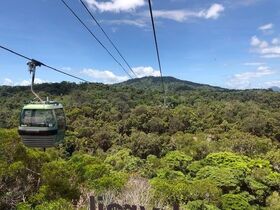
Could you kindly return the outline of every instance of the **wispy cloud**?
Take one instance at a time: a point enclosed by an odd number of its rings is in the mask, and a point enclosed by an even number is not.
[[[191,17],[197,17],[198,15],[197,13],[189,11],[183,10],[155,10],[154,13],[154,17],[157,18],[168,19],[173,20],[178,22],[182,22],[186,20]],[[148,10],[146,13],[147,17],[149,14]]]
[[[265,82],[265,86],[269,88],[270,87],[271,87],[275,86],[280,87],[280,80],[278,81],[273,81]]]
[[[104,12],[117,12],[115,13],[123,12],[127,12],[132,11],[136,9],[145,5],[145,0],[112,0],[104,2],[102,2],[95,0],[86,0],[87,4],[92,8],[98,9],[99,11]]]
[[[275,26],[271,23],[270,23],[263,25],[258,28],[259,30],[264,31],[270,30],[274,28],[272,27]]]
[[[208,9],[198,10],[200,11],[181,10],[155,10],[154,13],[155,18],[169,19],[172,20],[179,22],[182,22],[192,18],[198,18],[211,19],[215,19],[219,18],[221,14],[225,9],[223,5],[219,4],[212,4]],[[148,15],[148,11],[146,14]]]
[[[147,21],[146,21],[143,19],[116,19],[114,20],[103,20],[102,22],[106,23],[104,24],[117,25],[128,25],[135,26],[141,28],[147,27]]]
[[[217,3],[213,3],[208,9],[199,10],[199,11],[176,10],[155,10],[154,13],[155,17],[169,19],[181,22],[189,18],[193,17],[209,19],[217,19],[220,15],[225,9],[223,5]],[[116,13],[125,12],[130,12],[142,7],[146,4],[144,0],[112,0],[104,2],[105,1],[91,0],[86,0],[86,2],[92,9],[96,9],[101,12],[112,12]],[[121,23],[125,23],[130,24],[133,22],[128,21],[124,21]],[[132,24],[138,26],[140,25],[134,24]]]
[[[225,9],[223,5],[214,3],[216,4],[213,4],[208,8],[197,10],[176,9],[174,10],[154,10],[153,14],[156,19],[161,19],[172,20],[178,22],[184,22],[194,18],[203,19],[218,19],[221,15],[222,13]],[[112,25],[128,25],[135,26],[141,28],[145,28],[149,26],[150,26],[150,14],[148,10],[136,13],[131,13],[131,18],[122,19],[104,20],[103,21],[104,23]]]
[[[258,30],[262,31],[263,33],[264,34],[269,35],[274,33],[273,28],[274,28],[274,24],[270,23],[263,25],[258,28]]]
[[[260,66],[254,71],[249,71],[233,75],[231,79],[228,81],[226,85],[231,88],[243,89],[250,88],[250,85],[253,79],[260,78],[271,75],[275,73],[276,72],[266,66]]]
[[[248,63],[244,63],[243,65],[248,66],[258,66],[265,65],[265,63],[257,62],[246,62]]]
[[[253,36],[251,39],[251,45],[253,48],[253,52],[255,52],[261,55],[261,57],[266,58],[280,58],[280,43],[278,39],[274,38],[271,42],[271,45],[269,42],[261,40],[256,36]]]

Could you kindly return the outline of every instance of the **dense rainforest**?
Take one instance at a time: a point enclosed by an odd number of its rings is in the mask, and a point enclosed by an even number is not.
[[[28,148],[23,145],[17,132],[20,109],[33,97],[28,87],[0,86],[0,209],[39,210],[64,209],[88,209],[88,195],[102,196],[105,204],[113,203],[141,205],[148,209],[155,207],[166,209],[179,202],[181,209],[198,210],[202,209],[211,210],[238,210],[263,209],[280,210],[280,94],[271,90],[231,90],[188,82],[169,77],[164,78],[166,86],[166,106],[163,105],[164,97],[161,91],[160,78],[147,77],[113,85],[95,84],[56,83],[35,85],[35,88],[40,96],[59,101],[64,105],[68,128],[64,143],[55,148],[45,150]]]

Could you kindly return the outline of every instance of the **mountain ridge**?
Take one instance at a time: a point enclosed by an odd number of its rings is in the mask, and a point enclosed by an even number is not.
[[[206,89],[219,90],[230,90],[225,88],[224,88],[207,84],[205,84],[197,83],[185,80],[178,79],[174,77],[169,76],[165,76],[164,78],[163,76],[163,81],[167,90],[175,90],[173,91],[180,90],[186,90],[203,89],[208,88]],[[133,87],[142,89],[143,88],[149,88],[154,90],[156,89],[158,90],[162,88],[162,82],[160,77],[149,76],[145,77],[133,79],[132,79],[119,83],[113,85],[118,86],[133,86]]]

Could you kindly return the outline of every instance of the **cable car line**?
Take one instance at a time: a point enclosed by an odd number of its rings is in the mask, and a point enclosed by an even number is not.
[[[97,20],[92,13],[88,8],[84,2],[83,0],[80,0],[81,3],[88,13],[90,15],[97,25],[101,30],[105,36],[122,59],[126,64],[132,73],[134,74],[136,78],[138,77],[136,73],[135,73],[130,65],[118,49],[109,36],[105,31],[101,25]]]
[[[67,73],[55,68],[45,64],[42,65],[50,69],[55,71],[69,76],[80,80],[88,83],[92,83],[91,82],[86,80],[79,77],[77,77]]]
[[[132,80],[133,78],[127,71],[123,66],[114,56],[106,47],[94,34],[91,30],[81,19],[73,10],[64,0],[61,0],[61,1],[68,9],[76,18],[86,29],[92,36],[106,51],[114,60],[124,71]]]
[[[149,7],[151,19],[153,31],[154,40],[156,49],[158,63],[161,77],[161,80],[163,92],[164,96],[166,93],[164,83],[162,71],[162,68],[161,63],[159,50],[157,38],[155,25],[154,20],[152,8],[151,0],[148,0],[149,3]],[[165,104],[165,99],[164,102]]]
[[[18,56],[31,61],[32,59],[21,54],[14,51],[3,46],[0,46],[0,48],[1,48],[12,53],[16,55],[18,55]]]
[[[52,70],[68,76],[79,80],[81,81],[90,83],[90,82],[84,79],[73,75],[65,72],[56,68],[52,67],[37,60],[33,59],[21,54],[10,49],[0,45],[0,49],[1,48],[11,53],[23,58],[32,62],[36,62],[38,65],[39,66],[43,66]]]

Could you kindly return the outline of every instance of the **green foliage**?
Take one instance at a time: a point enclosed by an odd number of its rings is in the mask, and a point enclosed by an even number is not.
[[[141,174],[143,177],[152,178],[156,176],[158,170],[162,167],[161,164],[162,164],[160,159],[153,155],[149,155],[146,160],[141,171]]]
[[[247,164],[250,159],[248,157],[239,155],[232,153],[226,152],[223,152],[219,153],[215,153],[208,155],[205,159],[205,163],[206,165],[217,166],[222,166],[229,167],[233,166],[242,168],[246,167],[246,162]]]
[[[19,203],[16,207],[17,210],[32,210],[31,204],[27,203]]]
[[[36,206],[35,210],[66,210],[64,209],[70,210],[74,210],[74,209],[71,203],[66,200],[62,199],[57,199],[59,200],[55,200],[50,202],[45,202],[40,205]]]
[[[192,157],[189,156],[179,151],[170,151],[172,152],[168,152],[165,157],[162,158],[163,162],[163,166],[164,165],[170,169],[172,170],[181,171],[184,173],[188,172],[187,171],[187,168],[189,164],[192,160]]]
[[[247,199],[243,196],[239,194],[226,194],[222,196],[222,209],[227,210],[247,210],[252,209]]]
[[[125,167],[123,168],[114,168],[117,170],[125,169],[126,165],[122,161],[122,157],[114,156],[110,156],[104,162],[97,158],[84,154],[75,154],[69,161],[68,169],[69,167],[72,169],[72,173],[78,175],[76,182],[77,184],[82,183],[88,188],[93,189],[97,193],[103,193],[107,190],[116,191],[120,191],[124,186],[128,178],[127,174],[122,172],[114,171],[113,166],[109,164],[115,161],[115,157],[120,162],[116,163],[117,167]],[[120,154],[123,152],[125,157],[126,153],[129,157],[129,151],[120,151]],[[127,161],[131,161],[128,158]],[[71,180],[73,181],[74,176]],[[136,157],[133,158],[137,159]]]
[[[43,186],[41,187],[46,187],[46,198],[49,199],[55,199],[64,198],[72,200],[73,199],[78,199],[79,195],[78,182],[74,169],[70,167],[69,166],[66,161],[60,160],[56,161],[53,161],[49,163],[44,164],[42,167],[42,180]]]
[[[279,192],[273,192],[269,197],[268,196],[266,200],[267,208],[267,209],[276,210],[280,209],[280,197]]]
[[[105,163],[107,163],[113,166],[114,170],[118,171],[122,171],[131,172],[135,171],[141,166],[142,162],[140,158],[135,157],[131,155],[131,150],[129,149],[123,149],[114,154],[107,156],[106,160],[105,158]]]
[[[162,168],[157,171],[157,177],[168,180],[185,180],[186,178],[186,176],[180,171],[175,171],[171,169],[167,168]]]
[[[245,132],[241,132],[236,130],[232,130],[230,131],[225,133],[221,135],[220,134],[221,141],[219,141],[219,145],[226,148],[230,148],[231,151],[241,154],[249,156],[254,156],[260,154],[265,154],[269,151],[270,151],[273,146],[272,140],[266,137],[257,137],[251,134]]]
[[[187,205],[182,207],[183,209],[190,210],[219,210],[219,208],[215,207],[217,206],[207,204],[207,202],[201,200],[197,200],[195,201],[191,201],[187,203]]]
[[[274,169],[280,173],[280,149],[276,149],[278,150],[272,150],[267,153],[267,156],[266,154],[268,161],[269,159]]]
[[[175,148],[181,151],[197,160],[205,157],[210,153],[214,151],[213,146],[209,140],[210,140],[209,136],[202,133],[193,134],[180,132],[177,132],[177,133],[171,136],[171,144],[175,146]]]
[[[117,192],[121,191],[128,179],[128,178],[127,174],[120,172],[113,172],[113,171],[108,174],[109,175],[104,175],[98,179],[90,181],[88,181],[88,185],[94,189],[98,194],[105,193],[106,191],[110,191]]]
[[[208,179],[212,181],[225,192],[230,192],[231,190],[235,190],[241,185],[241,181],[246,177],[243,177],[242,171],[238,171],[237,169],[228,168],[224,167],[220,168],[220,167],[207,166],[198,171],[196,175],[196,179]]]
[[[131,150],[133,155],[142,158],[147,158],[148,155],[154,155],[158,157],[160,157],[164,155],[169,149],[170,151],[169,140],[169,136],[161,135],[161,136],[154,134],[147,134],[143,132],[133,132],[130,138],[129,139],[129,144],[128,142],[129,147]]]
[[[159,200],[163,199],[171,204],[177,202],[183,203],[185,202],[198,200],[202,200],[215,203],[219,201],[221,193],[221,191],[212,181],[204,179],[204,180],[189,181],[181,179],[175,179],[171,180],[160,178],[155,178],[150,181],[154,189],[154,199]]]

